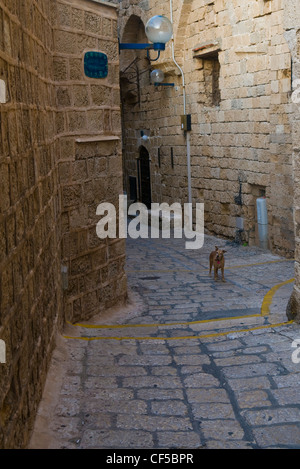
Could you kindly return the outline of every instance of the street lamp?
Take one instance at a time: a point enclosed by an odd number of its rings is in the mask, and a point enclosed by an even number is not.
[[[119,50],[130,49],[142,50],[146,49],[149,60],[154,61],[160,57],[160,51],[165,50],[165,44],[173,37],[173,29],[171,21],[167,17],[160,15],[156,15],[147,22],[145,29],[146,35],[151,43],[119,43]],[[84,60],[84,71],[86,76],[92,78],[106,78],[108,73],[108,59],[107,55],[101,52],[90,51],[85,53]],[[150,49],[158,51],[158,55],[156,59],[150,59],[149,52]]]
[[[151,82],[154,84],[159,84],[163,82],[164,78],[164,73],[163,71],[159,69],[156,69],[152,71],[150,75]]]
[[[159,51],[165,50],[165,44],[172,38],[173,32],[172,24],[168,18],[164,16],[160,15],[156,15],[150,19],[147,23],[145,27],[145,33],[151,44],[147,43],[119,43],[119,50],[128,49],[151,49]]]
[[[165,45],[172,37],[173,33],[173,29],[172,24],[169,19],[161,15],[156,15],[150,19],[147,23],[145,28],[145,32],[148,38],[154,45],[154,49],[165,50]]]
[[[159,69],[156,69],[151,72],[150,77],[151,81],[154,85],[155,86],[174,86],[174,83],[163,83],[164,79],[164,73],[163,71]]]

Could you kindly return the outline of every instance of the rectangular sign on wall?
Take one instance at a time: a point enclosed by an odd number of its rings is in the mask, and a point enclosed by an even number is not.
[[[108,60],[107,55],[101,52],[90,51],[90,52],[85,53],[84,60],[84,72],[87,77],[92,78],[100,79],[102,78],[106,78],[108,74]]]

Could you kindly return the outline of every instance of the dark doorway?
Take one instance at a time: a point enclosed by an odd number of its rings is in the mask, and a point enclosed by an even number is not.
[[[136,202],[137,200],[137,178],[135,177],[129,176],[129,182],[130,196],[130,200]]]
[[[151,192],[150,169],[150,164],[149,153],[145,147],[141,147],[140,152],[139,160],[140,186],[140,201],[147,206],[149,210],[151,207]]]

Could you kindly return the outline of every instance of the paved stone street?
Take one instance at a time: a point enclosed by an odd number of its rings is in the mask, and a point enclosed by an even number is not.
[[[199,251],[184,250],[184,240],[127,240],[127,268],[130,291],[130,303],[125,309],[109,311],[105,317],[97,318],[80,325],[68,325],[58,341],[30,447],[35,448],[94,448],[103,449],[158,448],[191,449],[300,448],[300,363],[296,363],[297,349],[292,347],[293,341],[300,338],[300,325],[287,322],[285,309],[293,287],[294,262],[255,248],[244,247],[206,235],[204,247]],[[225,282],[213,280],[208,271],[208,256],[217,244],[226,250]]]

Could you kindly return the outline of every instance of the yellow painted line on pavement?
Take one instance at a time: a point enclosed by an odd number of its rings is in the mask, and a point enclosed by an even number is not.
[[[132,270],[128,270],[125,272],[130,273],[134,273],[138,274],[143,273],[164,273],[181,272],[185,272],[196,273],[202,271],[207,271],[210,269],[206,268],[208,269],[191,270],[193,269],[166,269],[162,270],[162,269]],[[225,266],[225,270],[238,269],[245,268],[243,267],[248,267],[264,265],[277,263],[288,262],[294,262],[294,259],[279,259],[281,260],[267,261],[262,262],[247,264],[236,265],[230,266]]]
[[[124,336],[120,337],[115,336],[105,337],[82,337],[64,336],[65,339],[74,339],[86,341],[105,340],[114,340],[118,341],[125,340],[156,340],[161,341],[182,340],[195,339],[212,338],[231,334],[235,334],[252,331],[264,329],[273,328],[289,325],[295,322],[293,321],[279,323],[261,326],[252,327],[252,328],[229,331],[219,332],[208,334],[189,336],[162,337],[129,337]]]
[[[105,325],[93,325],[78,323],[73,324],[67,321],[67,325],[68,324],[75,327],[80,327],[90,329],[115,329],[138,328],[160,327],[162,328],[166,327],[175,326],[185,325],[185,326],[201,324],[209,323],[219,321],[232,320],[236,320],[240,319],[260,317],[269,315],[272,302],[274,295],[278,289],[287,284],[291,283],[296,279],[292,278],[277,285],[271,288],[265,296],[261,308],[261,314],[246,315],[213,319],[184,322],[160,323],[145,324]]]
[[[223,321],[235,319],[241,319],[257,317],[261,317],[261,314],[255,314],[251,315],[247,315],[241,316],[220,318],[214,319],[201,320],[188,322],[161,323],[139,324],[112,325],[93,325],[77,323],[73,324],[69,322],[66,323],[75,327],[80,327],[90,329],[114,329],[137,328],[161,327],[161,328],[172,326],[178,326],[182,325],[184,326],[201,324],[219,321]]]
[[[265,296],[262,303],[260,314],[221,318],[204,320],[185,322],[162,323],[144,324],[106,325],[93,325],[78,323],[73,324],[67,321],[67,324],[76,327],[91,329],[117,329],[140,328],[149,328],[157,327],[164,328],[172,326],[185,326],[209,323],[221,321],[230,321],[249,318],[262,317],[267,317],[270,313],[270,308],[275,294],[281,287],[294,282],[294,278],[280,283],[271,288]],[[276,324],[257,326],[252,328],[237,330],[239,331],[227,331],[197,336],[167,337],[131,337],[127,336],[117,337],[113,336],[103,337],[82,337],[64,336],[65,339],[74,339],[90,341],[97,340],[177,340],[215,337],[235,333],[277,327],[294,323],[292,321]]]
[[[268,261],[263,262],[248,264],[244,264],[236,266],[230,266],[224,268],[226,269],[237,269],[245,267],[259,266],[262,265],[278,263],[287,262],[294,262],[294,260],[292,259],[284,259],[280,260]]]
[[[264,298],[261,309],[261,315],[264,316],[268,316],[270,313],[270,307],[272,303],[275,293],[282,287],[290,283],[294,282],[295,278],[293,278],[276,285],[271,288]]]

